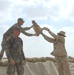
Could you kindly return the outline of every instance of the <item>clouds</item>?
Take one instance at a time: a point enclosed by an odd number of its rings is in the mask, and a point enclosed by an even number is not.
[[[45,19],[43,20],[50,18],[51,18],[55,21],[57,22],[58,21],[62,19],[68,20],[69,18],[73,23],[74,17],[74,16],[71,15],[74,15],[74,13],[72,13],[74,8],[73,5],[74,5],[74,1],[72,0],[61,0],[63,1],[59,0],[54,1],[56,0],[8,0],[6,1],[2,0],[4,1],[1,0],[0,2],[1,6],[0,4],[1,8],[0,11],[3,13],[0,13],[0,17],[6,19],[10,20],[8,19],[13,18],[14,20],[14,15],[17,19],[18,16],[22,16],[23,17],[24,16],[29,19],[35,18],[36,19]],[[6,15],[8,16],[5,16]]]
[[[0,30],[1,32],[0,37],[0,41],[1,41],[3,33],[12,25],[15,23],[18,17],[22,17],[25,21],[25,26],[28,26],[32,24],[30,23],[32,19],[35,19],[38,24],[42,27],[47,27],[53,31],[53,32],[57,34],[57,32],[61,31],[59,30],[64,30],[66,32],[67,38],[66,36],[67,41],[66,43],[67,49],[71,49],[72,48],[73,50],[73,45],[72,41],[74,41],[73,38],[74,38],[73,33],[74,35],[74,1],[72,0],[5,0],[7,1],[3,0],[0,0]],[[41,54],[39,53],[43,52],[42,57],[43,55],[45,56],[47,54],[48,57],[50,52],[51,52],[52,48],[52,44],[49,43],[45,41],[41,35],[38,37],[30,37],[28,38],[27,36],[21,35],[21,37],[24,41],[24,48],[26,51],[28,56],[29,54],[29,49],[31,53],[31,51],[32,49],[32,53],[33,53],[35,57],[35,55],[40,55],[41,57]],[[47,32],[48,31],[44,31],[44,33],[50,36]],[[30,32],[34,33],[33,30],[30,30]],[[71,47],[69,47],[69,44],[71,44]],[[40,48],[40,49],[38,48],[39,46]],[[71,56],[71,51],[70,54]],[[32,55],[29,56],[34,56]],[[46,52],[45,51],[46,49]]]
[[[2,12],[9,9],[10,8],[7,8],[11,6],[11,2],[10,1],[0,0],[0,12]]]
[[[0,0],[0,22],[3,22],[5,18],[6,20],[8,16],[9,19],[10,16],[10,12],[7,12],[11,9],[8,7],[11,7],[11,2],[10,1]]]
[[[53,4],[52,8],[51,6],[49,11],[49,15],[51,16],[51,18],[53,18],[54,21],[56,21],[56,22],[59,21],[59,20],[64,19],[64,20],[68,20],[68,19],[73,22],[72,19],[74,16],[72,17],[71,14],[74,15],[74,14],[72,14],[72,12],[74,8],[73,9],[74,1],[71,0],[71,1],[70,0],[63,0],[61,1],[61,0],[58,0],[51,3],[55,3],[55,4]],[[51,14],[51,15],[50,15]]]

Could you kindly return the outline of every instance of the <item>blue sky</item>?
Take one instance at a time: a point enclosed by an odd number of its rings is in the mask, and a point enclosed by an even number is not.
[[[74,38],[74,34],[73,36],[74,32],[74,1],[72,0],[0,0],[0,33],[1,31],[0,36],[0,43],[2,40],[2,38],[5,31],[10,27],[17,22],[17,18],[21,17],[22,18],[25,20],[25,24],[24,22],[23,27],[28,27],[32,25],[31,21],[34,20],[41,26],[39,27],[47,27],[51,30],[56,34],[61,30],[64,30],[66,33],[66,44],[65,44],[68,55],[69,56],[70,56],[74,57],[74,42],[73,44]],[[34,36],[32,37],[28,37],[22,34],[19,36],[23,39],[24,47],[24,52],[26,57],[44,57],[51,56],[50,53],[52,52],[53,48],[53,44],[48,42],[45,40],[44,39],[41,35],[38,37]],[[34,33],[34,30],[32,29],[27,32],[31,33]],[[44,33],[48,35],[49,36],[51,36],[47,33],[49,32],[44,31]],[[0,48],[1,50],[1,45]]]

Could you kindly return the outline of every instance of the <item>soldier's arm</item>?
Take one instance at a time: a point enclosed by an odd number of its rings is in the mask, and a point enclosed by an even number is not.
[[[25,55],[23,51],[23,49],[21,50],[22,54],[23,60],[26,60]]]
[[[35,36],[35,34],[27,33],[23,28],[21,31],[24,35],[29,36]]]
[[[21,27],[17,26],[14,26],[20,29],[20,32],[27,36],[35,36],[35,34],[28,33],[25,31],[28,29],[30,28],[26,28],[26,30],[25,29]]]
[[[13,59],[12,58],[9,52],[9,49],[6,50],[6,55],[8,59],[9,60]]]
[[[56,39],[58,39],[58,36],[51,31],[49,29],[48,33],[49,31],[50,35]]]
[[[51,36],[55,38],[56,39],[58,39],[58,36],[49,29],[46,27],[44,27],[43,30],[47,30]]]
[[[54,43],[55,41],[55,39],[50,37],[49,37],[43,33],[41,33],[45,40],[51,43]]]
[[[23,41],[21,39],[22,47],[21,51],[23,59],[24,60],[26,60],[25,55],[23,51]]]
[[[24,30],[30,30],[32,27],[33,26],[29,27],[21,28]]]
[[[8,38],[7,39],[6,41],[7,43],[6,55],[9,60],[13,59],[12,58],[12,57],[9,50],[10,50],[10,42],[11,38],[10,37]]]

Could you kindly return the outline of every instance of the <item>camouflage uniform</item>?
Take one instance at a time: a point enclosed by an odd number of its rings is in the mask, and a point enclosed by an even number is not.
[[[3,36],[3,40],[1,46],[2,44],[2,49],[0,55],[0,61],[2,57],[4,52],[7,47],[6,41],[7,37],[14,35],[13,34],[13,28],[17,27],[18,28],[20,29],[21,33],[22,33],[27,36],[33,36],[33,34],[30,34],[24,31],[31,29],[29,28],[31,27],[27,27],[23,28],[22,27],[17,24],[19,23],[17,23],[15,24],[5,32]]]
[[[21,38],[17,37],[17,39],[13,37],[11,37],[5,42],[7,42],[8,48],[6,50],[6,54],[9,62],[7,70],[7,75],[15,75],[15,68],[17,71],[17,75],[23,75],[24,73],[23,60],[25,60],[25,56],[22,49],[23,49],[23,42]],[[11,65],[10,63],[10,59],[13,59],[15,61],[15,65]]]
[[[50,35],[54,38],[49,37],[42,33],[42,35],[46,41],[47,40],[49,42],[53,43],[54,49],[51,54],[54,56],[55,56],[55,57],[57,61],[57,63],[59,75],[71,75],[69,67],[69,64],[67,58],[67,53],[65,47],[65,40],[64,36],[60,35],[62,36],[54,34],[53,32],[49,31]]]

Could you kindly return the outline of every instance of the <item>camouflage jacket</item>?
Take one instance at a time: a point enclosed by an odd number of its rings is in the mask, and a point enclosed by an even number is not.
[[[50,33],[50,34],[52,37],[49,37],[42,33],[42,34],[45,40],[47,40],[48,42],[53,43],[53,46],[55,46],[53,47],[54,48],[51,54],[55,56],[67,56],[67,53],[65,48],[65,38],[63,36],[57,35],[50,31],[49,33]],[[52,38],[53,37],[53,38]]]
[[[9,36],[12,36],[13,34],[13,28],[16,27],[20,29],[21,33],[22,33],[28,36],[33,36],[33,34],[28,33],[25,31],[30,29],[30,27],[27,27],[23,28],[19,25],[18,24],[17,22],[16,24],[15,24],[11,27],[4,33],[3,37],[6,38]]]
[[[21,38],[19,36],[17,39],[13,37],[10,37],[7,41],[8,49],[6,49],[6,54],[9,61],[11,60],[9,59],[13,59],[16,63],[23,62],[21,61],[25,60],[25,56],[23,50],[23,42]]]

